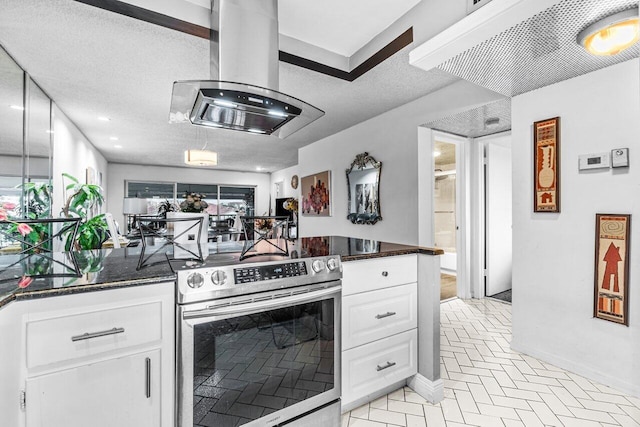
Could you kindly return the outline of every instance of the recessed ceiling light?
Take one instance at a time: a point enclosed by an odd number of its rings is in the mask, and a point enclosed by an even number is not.
[[[117,144],[113,146],[115,147],[113,148],[120,149],[124,147],[121,145]]]
[[[24,109],[24,107],[17,105],[11,105],[9,106],[11,109],[23,111]]]
[[[111,141],[118,141],[118,137],[114,136],[113,136],[109,138]]]
[[[493,118],[487,118],[485,121],[485,126],[488,127],[493,127],[498,126],[500,122],[500,118],[496,117],[491,117]]]
[[[256,171],[261,171],[264,169],[262,167],[258,166],[256,167]]]
[[[436,150],[434,151],[433,152],[433,156],[435,157],[439,157],[441,154],[441,152]]]
[[[602,19],[590,25],[580,32],[577,37],[577,42],[585,48],[590,54],[602,56],[609,55],[614,55],[630,47],[638,41],[640,37],[640,20],[638,14],[638,6],[621,12],[616,13]]]
[[[99,116],[97,119],[101,121],[105,121],[106,122],[110,121],[110,118],[109,118],[105,116]]]

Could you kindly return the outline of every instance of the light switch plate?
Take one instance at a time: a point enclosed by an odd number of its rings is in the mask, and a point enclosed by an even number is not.
[[[610,153],[605,153],[579,155],[579,170],[585,170],[605,168],[610,168]]]
[[[611,153],[611,162],[613,168],[625,167],[629,167],[629,148],[620,148],[618,149],[613,149]]]

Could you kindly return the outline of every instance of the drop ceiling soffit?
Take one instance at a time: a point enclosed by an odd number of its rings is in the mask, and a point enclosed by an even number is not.
[[[638,5],[638,0],[563,0],[488,38],[476,38],[483,41],[463,51],[448,51],[449,57],[436,65],[437,68],[506,96],[514,96],[638,57],[640,50],[638,44],[615,56],[598,57],[588,54],[576,41],[577,34],[584,28],[594,22],[609,15]],[[433,58],[418,48],[411,53],[412,64],[425,68]],[[477,35],[485,33],[493,21],[487,18],[484,23],[476,28]],[[487,11],[495,3],[499,4],[502,0],[494,0],[476,12]]]

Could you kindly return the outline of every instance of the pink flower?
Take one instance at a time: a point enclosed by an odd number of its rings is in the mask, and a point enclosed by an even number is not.
[[[31,227],[27,224],[23,223],[19,223],[17,227],[18,232],[24,237],[33,231]]]
[[[26,288],[27,287],[33,282],[33,278],[29,276],[22,276],[18,283],[18,287],[22,289]]]
[[[4,221],[8,219],[8,217],[7,212],[0,208],[0,221]]]
[[[1,207],[7,210],[12,210],[16,208],[16,204],[14,203],[8,202],[4,202]]]

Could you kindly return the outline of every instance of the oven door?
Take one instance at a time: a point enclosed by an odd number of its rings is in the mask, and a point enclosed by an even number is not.
[[[178,425],[182,427],[201,426],[274,426],[314,410],[340,398],[340,323],[341,281],[329,284],[313,285],[181,306],[178,307],[178,352],[177,393]],[[338,410],[336,426],[340,419]]]

